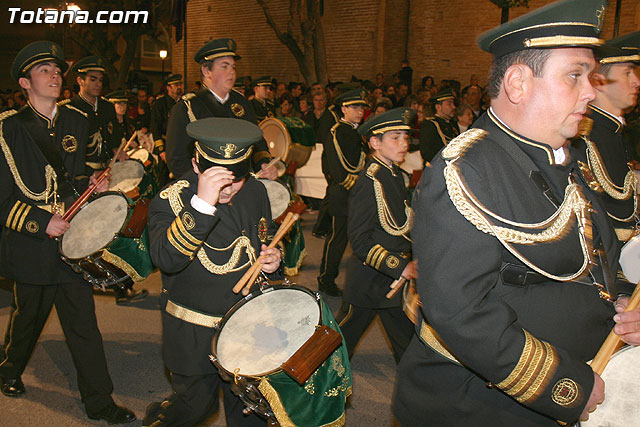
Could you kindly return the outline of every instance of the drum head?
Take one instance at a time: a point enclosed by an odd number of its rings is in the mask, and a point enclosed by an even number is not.
[[[598,406],[594,412],[590,414],[588,422],[581,422],[580,427],[598,427],[602,426],[613,427],[626,427],[640,424],[640,412],[637,405],[638,399],[637,392],[640,379],[640,347],[625,347],[614,354],[607,365],[602,375],[606,388],[604,402]]]
[[[144,167],[140,162],[133,160],[125,160],[114,164],[111,170],[110,186],[109,191],[120,191],[125,193],[135,189],[141,182],[144,175]]]
[[[127,153],[130,159],[138,160],[139,161],[143,164],[147,161],[150,155],[149,151],[143,148],[137,148],[132,150]]]
[[[275,219],[282,215],[289,205],[290,195],[288,189],[282,184],[276,181],[264,179],[257,180],[264,185],[267,191],[271,209],[272,219]]]
[[[628,241],[622,248],[619,262],[625,277],[632,283],[637,284],[640,280],[640,236],[636,236]]]
[[[280,365],[291,357],[315,332],[315,328],[320,322],[321,316],[320,305],[314,296],[308,291],[298,288],[277,288],[260,293],[240,306],[236,306],[225,316],[213,350],[220,365],[227,371],[231,373],[238,371],[240,375],[260,376],[279,369]]]
[[[287,158],[291,142],[291,138],[285,125],[280,120],[271,118],[263,120],[259,125],[263,133],[263,137],[267,143],[270,152],[273,157],[279,157],[283,162],[287,163]]]
[[[101,195],[80,210],[70,221],[70,228],[63,234],[60,246],[60,250],[63,256],[70,259],[80,259],[90,255],[106,247],[117,235],[127,220],[128,212],[128,203],[124,196],[114,193]]]

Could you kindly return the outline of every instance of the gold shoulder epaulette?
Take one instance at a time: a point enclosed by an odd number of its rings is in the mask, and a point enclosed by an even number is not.
[[[12,109],[1,113],[0,114],[0,121],[1,121],[17,113],[17,110]]]
[[[178,216],[183,207],[183,204],[180,195],[183,188],[188,188],[190,184],[187,180],[180,180],[169,186],[160,192],[159,197],[169,201],[171,208],[175,216]]]
[[[442,158],[446,160],[450,160],[461,156],[473,145],[484,138],[488,133],[486,130],[475,128],[466,131],[450,141],[442,151]]]
[[[593,126],[594,120],[588,117],[583,117],[579,125],[578,135],[581,136],[589,136],[591,132]]]
[[[367,169],[366,175],[372,178],[375,177],[375,176],[379,169],[379,165],[375,163],[371,163],[369,167]]]
[[[244,94],[243,94],[239,91],[234,88],[232,88],[232,92],[233,91],[240,95],[244,98],[246,98]]]
[[[182,98],[183,100],[187,101],[195,97],[196,95],[195,93],[191,92],[183,95]]]
[[[87,113],[69,104],[64,104],[65,107],[72,110],[77,112],[81,114],[86,118],[88,117]]]
[[[59,106],[63,106],[69,103],[70,101],[71,103],[71,99],[65,99],[60,101],[56,104]]]
[[[156,100],[163,98],[165,95],[163,94],[159,94],[156,98]]]

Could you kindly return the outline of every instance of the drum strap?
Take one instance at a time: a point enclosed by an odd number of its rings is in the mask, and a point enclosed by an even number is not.
[[[62,197],[73,195],[79,198],[79,193],[73,185],[70,175],[65,166],[61,155],[55,144],[54,139],[49,132],[49,130],[44,128],[40,119],[32,112],[30,107],[24,107],[16,116],[31,139],[41,152],[47,161],[53,168],[58,178],[58,186]]]

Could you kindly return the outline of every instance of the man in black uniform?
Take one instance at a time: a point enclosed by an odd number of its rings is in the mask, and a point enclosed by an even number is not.
[[[72,106],[86,113],[89,123],[89,133],[87,145],[86,162],[88,174],[104,170],[121,141],[113,136],[113,128],[117,120],[113,104],[101,97],[102,88],[105,70],[104,65],[104,59],[96,56],[90,56],[79,61],[72,67],[72,71],[78,74],[76,80],[80,88],[79,93],[69,101]]]
[[[435,115],[425,119],[420,126],[419,146],[421,155],[424,163],[430,162],[439,150],[459,134],[458,126],[454,119],[455,115],[455,97],[451,88],[444,88],[435,96],[429,99],[435,110]]]
[[[595,51],[599,64],[593,79],[596,98],[589,107],[589,117],[584,120],[586,127],[593,126],[590,130],[584,129],[585,135],[577,140],[577,147],[579,163],[592,189],[602,194],[604,207],[613,223],[620,242],[626,242],[634,235],[637,224],[640,220],[635,176],[627,163],[632,160],[623,137],[626,125],[623,118],[624,111],[636,105],[640,80],[635,72],[635,67],[640,61],[640,32],[635,32],[609,41],[602,47]]]
[[[192,170],[158,194],[151,204],[149,214],[149,225],[152,261],[162,270],[163,291],[161,297],[163,329],[163,355],[165,364],[171,373],[173,395],[162,403],[150,404],[143,425],[157,427],[161,426],[194,425],[218,410],[218,389],[222,385],[227,426],[265,425],[265,421],[252,414],[248,416],[242,414],[243,406],[239,398],[232,394],[229,384],[221,380],[216,368],[209,360],[214,329],[222,317],[242,297],[231,290],[253,262],[262,262],[264,273],[274,273],[279,266],[281,257],[278,249],[267,249],[268,226],[271,222],[270,207],[265,187],[249,175],[252,151],[263,134],[255,124],[228,118],[206,118],[187,125],[187,133],[197,140]],[[262,261],[256,261],[261,254],[266,258]]]
[[[554,3],[495,28],[479,37],[480,46],[495,56],[488,84],[492,108],[475,122],[476,127],[450,142],[424,171],[413,206],[417,215],[411,235],[418,267],[417,287],[422,303],[423,318],[399,365],[393,412],[403,425],[418,425],[427,420],[435,425],[516,426],[557,426],[557,420],[570,424],[585,418],[604,399],[604,383],[587,363],[596,353],[613,327],[626,343],[639,343],[638,309],[622,314],[629,298],[618,296],[631,292],[634,286],[616,281],[618,243],[597,197],[589,191],[568,151],[568,140],[576,135],[588,103],[596,97],[588,77],[596,65],[591,48],[602,42],[597,37],[604,20],[605,0],[570,0]],[[590,263],[594,247],[600,251],[597,265]],[[570,221],[559,220],[565,214]],[[611,269],[606,270],[605,256]]]
[[[326,160],[326,167],[325,172],[328,184],[325,197],[327,201],[328,213],[332,221],[332,227],[325,241],[318,280],[320,290],[332,296],[340,296],[343,292],[335,285],[335,279],[338,275],[341,259],[347,244],[347,226],[348,200],[349,192],[355,183],[365,164],[365,156],[362,137],[356,130],[364,114],[364,109],[367,104],[365,91],[357,89],[346,92],[336,99],[336,105],[342,109],[343,117],[331,128],[329,137],[323,143]]]
[[[254,97],[251,101],[255,112],[258,123],[266,118],[274,117],[276,112],[276,107],[269,96],[273,89],[272,84],[272,80],[270,76],[263,76],[251,82],[251,85]]]
[[[0,161],[0,212],[2,223],[2,234],[0,240],[0,274],[15,282],[10,321],[0,357],[1,392],[7,396],[16,397],[26,392],[21,377],[54,303],[76,369],[78,386],[87,415],[92,419],[100,419],[119,424],[136,420],[132,412],[115,404],[111,396],[113,387],[107,368],[101,335],[96,320],[92,286],[60,259],[57,241],[51,238],[63,235],[70,225],[61,218],[66,203],[67,207],[87,186],[85,171],[85,156],[88,127],[85,113],[68,104],[61,107],[56,105],[62,85],[62,74],[67,68],[61,46],[49,41],[39,41],[26,46],[16,56],[11,69],[12,76],[28,95],[29,103],[19,111],[5,114],[0,123],[0,144],[3,155]],[[99,189],[104,190],[109,185],[106,181]]]
[[[116,116],[116,120],[113,127],[112,136],[114,138],[114,142],[122,143],[122,140],[128,141],[135,131],[135,128],[127,113],[128,101],[127,91],[119,90],[110,93],[105,96],[106,99],[114,105]]]
[[[409,235],[413,220],[413,215],[408,203],[408,193],[397,164],[403,161],[408,149],[410,124],[415,114],[410,108],[401,107],[381,114],[367,121],[359,127],[358,132],[367,138],[373,152],[349,194],[348,229],[349,242],[354,255],[348,264],[342,310],[343,318],[340,325],[350,357],[358,341],[375,317],[379,315],[392,346],[395,359],[399,361],[413,335],[413,326],[402,310],[401,293],[397,293],[392,299],[385,298],[393,281],[401,278],[414,279],[416,274],[415,262],[411,260],[411,242]],[[386,212],[381,217],[378,212]]]
[[[169,117],[166,142],[167,164],[174,177],[178,178],[183,174],[192,170],[191,161],[194,151],[194,139],[188,136],[185,129],[187,124],[201,118],[212,117],[226,117],[242,119],[257,124],[255,113],[251,104],[245,97],[233,89],[236,75],[235,61],[241,57],[236,53],[236,42],[229,38],[213,40],[204,45],[196,54],[194,60],[199,63],[203,87],[195,93],[188,93],[173,107]],[[260,172],[262,178],[277,179],[277,170],[275,166],[266,168],[271,158],[266,142],[262,139],[258,141],[253,151],[252,160],[254,169]]]
[[[184,92],[182,75],[178,74],[172,74],[165,80],[164,85],[166,89],[166,95],[161,95],[157,97],[152,107],[151,116],[151,132],[153,136],[155,144],[154,153],[160,156],[164,162],[166,162],[165,143],[166,139],[169,113],[171,109],[180,99]]]

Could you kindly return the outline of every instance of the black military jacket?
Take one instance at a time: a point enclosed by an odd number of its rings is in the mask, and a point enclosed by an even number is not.
[[[97,97],[97,110],[84,98],[78,94],[69,101],[69,104],[85,113],[89,123],[89,134],[87,142],[86,163],[88,168],[94,171],[106,168],[107,164],[113,155],[113,150],[118,148],[121,141],[113,133],[114,127],[117,121],[115,109],[112,103],[101,97]],[[63,100],[60,104],[64,104]]]
[[[349,196],[348,231],[349,242],[356,260],[349,264],[343,300],[357,306],[375,308],[400,306],[400,292],[391,301],[385,297],[390,290],[389,285],[400,276],[410,259],[411,245],[409,235],[412,219],[407,217],[407,212],[411,212],[408,203],[408,194],[398,167],[394,165],[390,167],[373,155],[367,162]],[[393,222],[402,229],[400,234],[384,216],[381,221],[380,212],[389,209],[393,218]]]
[[[190,121],[210,117],[225,117],[242,119],[257,124],[256,116],[250,102],[238,92],[233,89],[229,94],[229,99],[222,105],[208,88],[204,87],[196,93],[190,93],[183,95],[182,99],[173,107],[170,113],[167,131],[166,150],[168,167],[175,177],[179,177],[192,169],[191,159],[194,151],[194,140],[186,134],[186,126]],[[252,158],[254,169],[259,170],[261,165],[269,162],[271,158],[266,143],[263,139],[254,145],[254,151]]]
[[[276,113],[276,108],[273,102],[265,99],[264,103],[254,98],[251,101],[251,105],[252,103],[255,112],[258,123],[266,118],[270,118],[275,117]]]
[[[78,276],[60,258],[57,240],[50,239],[45,231],[52,216],[50,212],[38,207],[53,203],[53,178],[51,172],[63,170],[57,164],[54,170],[34,139],[39,139],[45,149],[57,152],[69,176],[67,183],[61,173],[56,173],[60,199],[64,199],[67,207],[72,200],[87,187],[88,181],[85,176],[85,154],[88,131],[88,124],[82,113],[69,105],[58,107],[53,122],[28,105],[16,113],[6,113],[0,123],[0,145],[2,149],[0,160],[0,219],[2,226],[2,234],[0,238],[0,275],[12,280],[39,285],[57,284]]]
[[[323,145],[326,162],[326,177],[328,182],[327,195],[331,215],[347,215],[348,197],[349,191],[353,186],[358,178],[358,174],[363,169],[365,156],[363,152],[361,135],[356,131],[356,126],[344,120],[341,120],[332,127],[329,135]]]
[[[327,108],[320,116],[319,118],[316,118],[315,113],[311,112],[305,116],[304,120],[308,124],[313,128],[317,143],[318,142],[323,143],[330,138],[330,131],[332,127],[336,124],[338,120],[336,116]]]
[[[120,144],[124,138],[125,141],[128,141],[135,131],[135,126],[131,123],[131,119],[125,114],[121,123],[117,118],[113,124],[112,130],[111,134],[114,141],[119,141]]]
[[[625,176],[630,172],[627,162],[631,160],[626,149],[622,134],[625,127],[618,118],[595,106],[589,105],[590,117],[593,121],[592,129],[585,137],[595,144],[596,149],[602,159],[604,167],[613,184],[621,188],[624,187]],[[612,197],[603,191],[598,192],[603,199],[603,203],[615,227],[620,228],[630,228],[635,226],[634,209],[634,202],[635,194],[626,200],[619,200]],[[587,159],[587,145],[583,138],[578,138],[574,141],[577,159],[586,165],[590,164]],[[592,166],[586,173],[586,179],[592,181],[597,179]],[[626,218],[627,222],[619,221]]]
[[[422,158],[425,163],[431,161],[437,152],[459,134],[457,125],[454,120],[448,121],[440,116],[433,116],[425,119],[420,126],[419,139],[419,146]]]
[[[168,300],[195,311],[214,316],[223,316],[243,295],[232,293],[232,288],[250,266],[247,250],[258,258],[262,242],[267,240],[267,229],[271,221],[270,207],[265,187],[250,176],[229,204],[218,204],[214,216],[202,214],[191,206],[191,199],[197,192],[198,179],[193,170],[164,189],[152,200],[149,211],[150,254],[154,263],[162,272],[163,293],[162,306],[163,311]],[[190,375],[216,372],[215,368],[206,357],[211,351],[211,341],[215,330],[184,321],[165,313],[163,324],[164,357],[167,367],[173,372]]]
[[[513,226],[496,219],[493,215],[519,223],[534,224],[549,218],[557,209],[551,199],[561,201],[571,173],[596,211],[591,215],[596,240],[601,237],[613,272],[617,270],[618,248],[615,235],[597,200],[581,179],[575,160],[557,166],[551,147],[516,134],[506,128],[490,112],[479,119],[476,126],[455,140],[425,169],[413,204],[417,217],[411,235],[419,272],[417,287],[422,303],[422,312],[445,346],[463,366],[450,362],[434,344],[411,343],[398,370],[411,372],[412,380],[399,377],[395,413],[403,424],[409,425],[427,417],[457,426],[473,419],[473,425],[556,425],[554,420],[576,421],[588,399],[593,385],[593,372],[586,362],[593,358],[613,325],[614,306],[602,299],[588,277],[576,281],[560,282],[534,273],[504,247],[496,237],[482,231],[462,214],[452,200],[465,200],[460,182],[452,179],[445,183],[445,174],[458,170],[465,187],[486,210],[479,217],[494,225],[531,233],[540,231]],[[585,258],[580,245],[577,225],[575,221],[568,234],[546,243],[511,245],[534,265],[554,275],[568,276],[580,270]],[[522,155],[528,157],[539,170],[548,185],[541,189],[530,176],[532,168],[522,161]],[[521,273],[506,275],[507,264],[512,264]],[[603,281],[603,272],[595,267],[593,273],[598,281]],[[448,166],[443,159],[445,155],[459,160]],[[418,331],[427,343],[429,335],[419,326]]]
[[[165,150],[165,141],[167,133],[168,120],[170,109],[177,103],[171,96],[165,95],[160,95],[155,101],[152,107],[151,114],[151,131],[155,144],[154,153],[157,154]]]

